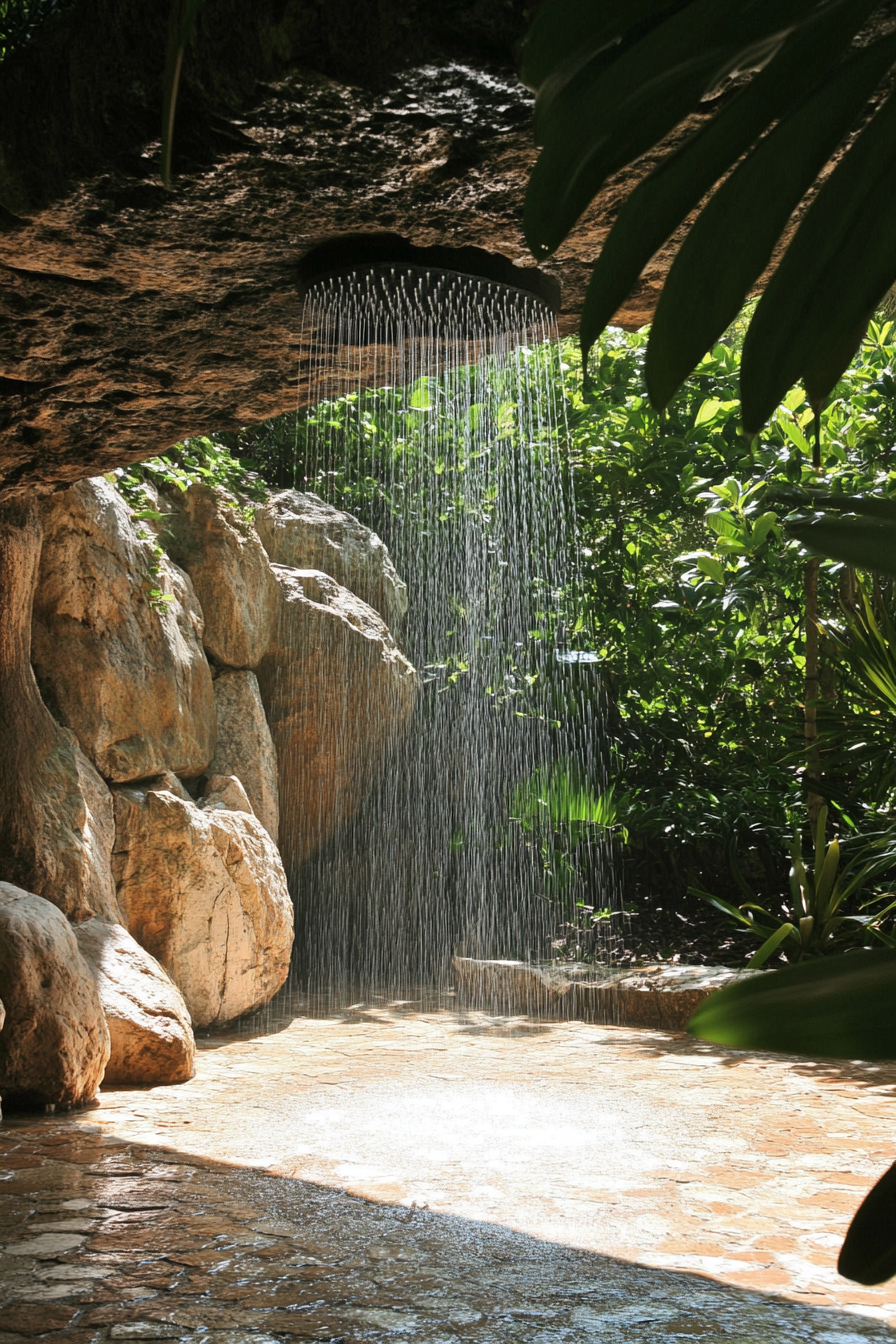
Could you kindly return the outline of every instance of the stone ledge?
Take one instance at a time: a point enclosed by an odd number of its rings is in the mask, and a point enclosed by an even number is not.
[[[459,1003],[506,1016],[517,1014],[684,1032],[689,1017],[709,994],[749,972],[716,966],[682,966],[659,963],[620,970],[580,965],[560,966],[529,964],[510,960],[482,960],[457,956],[452,963]]]

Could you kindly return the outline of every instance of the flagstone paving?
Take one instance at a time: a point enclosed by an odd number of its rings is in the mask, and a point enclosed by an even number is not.
[[[816,1341],[849,1344],[896,1339],[896,1282],[867,1290],[836,1275],[837,1247],[865,1191],[896,1158],[896,1066],[845,1065],[723,1050],[679,1035],[565,1022],[504,1021],[421,1004],[357,1007],[327,1019],[284,1012],[269,1031],[204,1038],[191,1083],[148,1090],[107,1088],[97,1108],[67,1115],[6,1116],[0,1131],[0,1344],[43,1338],[64,1344],[163,1339],[225,1344],[396,1340],[416,1344],[575,1344],[579,1341]]]

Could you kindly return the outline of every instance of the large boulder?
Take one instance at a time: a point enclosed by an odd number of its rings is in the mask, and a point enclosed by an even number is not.
[[[74,735],[55,721],[42,700],[30,662],[33,599],[41,550],[42,528],[34,505],[15,501],[0,509],[0,777],[0,877],[51,901],[73,920],[84,920],[95,914],[114,921],[119,918],[111,874],[111,855],[114,833],[111,797],[102,779],[82,752]]]
[[[293,936],[293,910],[280,857],[266,829],[247,812],[223,810],[212,802],[206,811],[162,780],[158,786],[115,789],[116,846],[112,861],[124,923],[137,941],[160,962],[183,995],[195,1026],[227,1022],[266,1003],[282,985],[288,972]]]
[[[286,490],[273,496],[255,515],[256,530],[272,562],[297,569],[322,571],[352,592],[381,616],[390,630],[397,632],[406,614],[408,602],[406,585],[399,576],[381,539],[353,516],[325,503],[316,495]]]
[[[6,1009],[6,1020],[0,1036],[0,1097],[27,1106],[69,1106],[92,1100],[99,1086],[110,1054],[110,1037],[93,977],[79,950],[74,931],[62,912],[41,897],[4,882],[0,882],[0,994]]]
[[[273,566],[281,588],[280,618],[274,643],[259,669],[259,685],[277,753],[280,794],[280,843],[287,871],[293,873],[357,808],[415,706],[417,675],[375,611],[325,573]]]
[[[189,574],[204,616],[204,647],[216,662],[236,669],[257,667],[269,645],[277,615],[278,591],[267,555],[253,527],[236,500],[221,489],[196,482],[183,493],[175,488],[160,494],[160,506],[166,511],[164,544],[172,559]]]
[[[215,755],[208,768],[208,775],[236,776],[244,787],[255,814],[265,827],[276,844],[278,839],[279,797],[277,759],[256,676],[252,671],[230,671],[217,676],[213,684],[218,723],[217,745]]]
[[[75,733],[85,753],[108,780],[127,781],[148,777],[168,768],[185,777],[201,774],[214,754],[216,725],[211,676],[202,643],[203,620],[189,578],[162,554],[154,538],[139,531],[121,494],[102,477],[80,482],[48,500],[43,511],[45,535],[34,607],[32,657],[38,681],[51,712]]]
[[[182,995],[161,966],[122,926],[95,919],[79,925],[75,930],[78,947],[94,979],[109,1030],[111,1050],[103,1081],[145,1085],[173,1084],[186,1081],[193,1076],[195,1049],[191,1020]]]

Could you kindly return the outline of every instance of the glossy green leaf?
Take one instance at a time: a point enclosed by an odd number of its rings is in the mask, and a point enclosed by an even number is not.
[[[768,959],[780,946],[785,940],[791,937],[798,937],[797,931],[791,923],[785,921],[760,947],[748,963],[748,969],[760,969]]]
[[[805,962],[737,982],[711,995],[691,1017],[687,1029],[692,1034],[730,1047],[853,1059],[896,1059],[896,952],[887,949]]]
[[[748,0],[734,8],[718,6],[717,0],[694,0],[683,9],[675,12],[607,67],[599,54],[581,66],[547,104],[536,102],[536,140],[545,145],[530,179],[524,211],[524,227],[529,247],[538,258],[555,250],[608,176],[651,147],[697,106],[702,96],[733,68],[767,59],[792,28],[816,7],[808,0]]]
[[[769,418],[787,390],[809,371],[816,395],[854,338],[857,325],[866,321],[896,273],[896,249],[892,247],[896,217],[896,99],[890,98],[860,135],[822,187],[805,216],[758,305],[744,343],[741,372],[743,425],[752,434]],[[875,44],[896,58],[896,38]]]
[[[790,216],[865,107],[870,96],[896,58],[896,37],[867,47],[848,60],[770,132],[712,196],[688,234],[665,281],[652,328],[644,374],[653,404],[663,408],[703,355],[735,319],[751,289],[766,268]],[[793,381],[792,377],[779,391],[763,420],[773,411]]]
[[[853,0],[833,7],[790,36],[776,56],[733,100],[640,183],[624,203],[596,263],[587,292],[581,320],[581,337],[585,355],[634,287],[645,265],[712,187],[769,126],[806,94],[839,56],[879,0]]]
[[[559,71],[568,76],[584,62],[612,44],[637,25],[656,18],[673,9],[682,8],[689,0],[616,0],[606,0],[598,6],[591,0],[547,0],[539,6],[525,43],[521,74],[524,83],[535,91]]]
[[[797,539],[812,552],[880,573],[896,576],[896,524],[873,518],[839,517],[822,516],[811,520],[785,523],[785,528],[788,534]]]
[[[896,1164],[894,1164],[868,1193],[852,1221],[838,1259],[838,1272],[844,1277],[866,1285],[881,1283],[896,1275]]]

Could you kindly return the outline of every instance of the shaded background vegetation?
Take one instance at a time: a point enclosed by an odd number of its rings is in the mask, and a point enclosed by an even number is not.
[[[662,416],[651,408],[642,383],[646,334],[608,330],[592,358],[593,387],[584,395],[579,345],[571,339],[541,352],[566,408],[557,435],[575,507],[568,526],[577,530],[580,568],[564,594],[564,620],[532,634],[588,656],[578,667],[576,694],[556,706],[558,754],[589,738],[583,723],[599,710],[608,740],[613,796],[600,800],[591,829],[558,816],[541,844],[548,879],[568,863],[588,866],[595,831],[612,834],[631,920],[625,941],[631,954],[740,962],[756,950],[757,938],[706,905],[694,887],[738,905],[752,898],[783,920],[790,900],[788,843],[795,827],[809,841],[807,797],[811,785],[830,805],[829,834],[841,837],[846,866],[872,836],[889,835],[896,782],[891,743],[896,700],[896,651],[889,683],[868,676],[848,627],[865,595],[884,622],[892,597],[888,583],[829,560],[821,562],[818,579],[821,663],[817,758],[811,768],[806,756],[806,551],[782,530],[782,518],[820,482],[833,492],[896,496],[896,331],[885,319],[873,325],[821,418],[821,471],[813,467],[813,411],[795,390],[752,444],[740,434],[736,393],[743,320],[713,349]],[[325,471],[307,455],[307,423],[288,415],[203,447],[191,440],[192,462],[234,487],[247,469],[271,486],[306,488],[357,514],[398,551],[415,479],[423,491],[430,463],[396,478],[395,459],[407,446],[392,422],[394,393],[364,393],[365,411],[347,402],[321,407],[317,414],[338,418],[351,448],[340,471]],[[598,913],[609,903],[596,866],[580,924],[557,954],[587,955],[602,943]],[[860,941],[871,935],[858,923],[840,932]],[[365,416],[390,431],[364,434]],[[445,648],[445,666],[457,668],[457,652]]]

